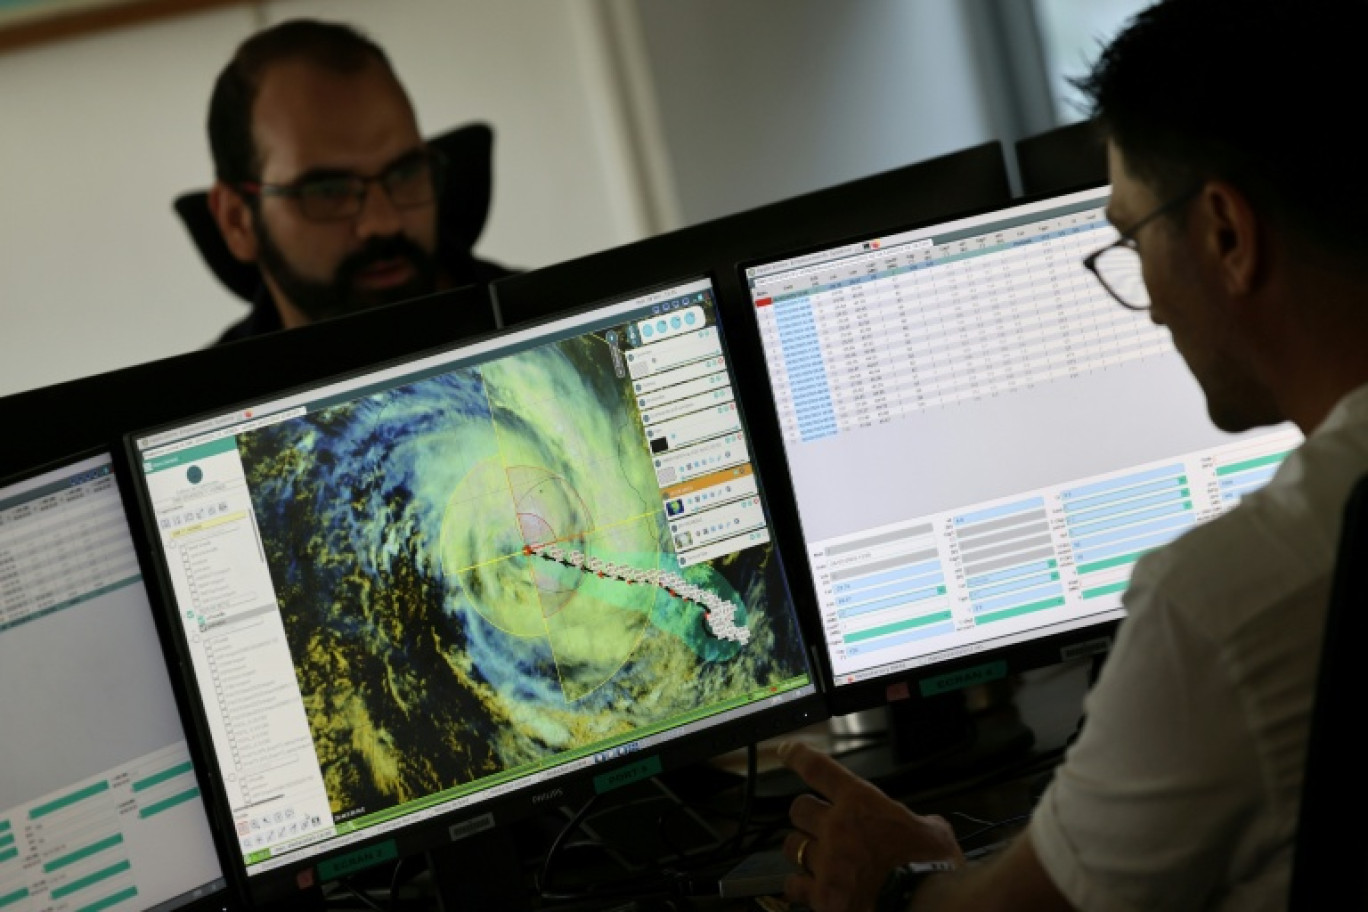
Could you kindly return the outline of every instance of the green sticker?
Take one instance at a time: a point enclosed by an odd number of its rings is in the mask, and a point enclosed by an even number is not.
[[[933,677],[922,679],[919,683],[920,692],[924,697],[966,688],[1004,678],[1007,674],[1007,664],[1001,660],[972,667]]]
[[[596,777],[594,781],[595,791],[600,794],[649,778],[661,772],[663,768],[658,757],[652,757]]]
[[[330,881],[349,875],[399,857],[395,840],[389,840],[334,858],[319,863],[318,872],[321,880]]]

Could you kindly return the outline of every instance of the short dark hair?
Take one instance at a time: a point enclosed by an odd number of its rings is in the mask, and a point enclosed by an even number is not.
[[[339,73],[354,73],[377,61],[393,74],[388,57],[378,45],[351,26],[311,19],[292,19],[256,33],[243,42],[217,78],[211,95],[208,118],[208,133],[216,177],[228,184],[258,179],[261,164],[252,131],[252,110],[263,75],[273,65],[292,60],[304,60],[314,65]]]
[[[1332,252],[1362,257],[1368,246],[1368,172],[1355,136],[1368,87],[1362,44],[1368,32],[1368,0],[1163,0],[1137,14],[1104,51],[1090,74],[1074,83],[1091,99],[1093,119],[1124,155],[1129,171],[1162,196],[1174,196],[1209,178],[1226,180],[1246,194],[1257,208],[1286,230]]]

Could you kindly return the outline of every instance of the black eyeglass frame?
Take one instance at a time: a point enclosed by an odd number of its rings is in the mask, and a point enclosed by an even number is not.
[[[429,147],[423,147],[396,160],[377,175],[341,174],[323,177],[304,177],[288,183],[269,183],[254,181],[243,181],[232,185],[242,194],[258,198],[275,197],[292,200],[307,220],[320,222],[334,222],[354,219],[361,213],[372,182],[379,185],[392,205],[400,209],[411,209],[436,203],[444,185],[447,160],[439,150]],[[310,215],[303,203],[309,187],[331,182],[352,182],[353,186],[349,196],[356,201],[356,211],[334,216]],[[426,163],[431,179],[431,196],[421,202],[401,203],[395,199],[390,184],[397,172],[418,162]]]
[[[1131,250],[1139,257],[1140,254],[1136,237],[1142,228],[1181,205],[1188,203],[1200,192],[1203,184],[1198,184],[1163,203],[1140,219],[1115,240],[1083,258],[1082,265],[1091,272],[1106,291],[1122,306],[1130,310],[1141,312],[1150,309],[1151,303],[1135,304],[1128,301],[1106,280],[1097,266],[1098,259],[1114,248],[1123,248]]]

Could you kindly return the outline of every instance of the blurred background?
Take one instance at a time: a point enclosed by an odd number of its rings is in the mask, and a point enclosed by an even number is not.
[[[247,311],[207,270],[171,206],[175,197],[212,181],[204,118],[212,82],[241,40],[263,26],[303,15],[356,24],[387,50],[428,136],[470,121],[488,122],[494,133],[494,203],[476,254],[511,267],[534,268],[990,141],[1012,142],[1083,117],[1067,78],[1085,72],[1101,44],[1148,0],[361,0],[0,0],[0,396],[200,348]]]

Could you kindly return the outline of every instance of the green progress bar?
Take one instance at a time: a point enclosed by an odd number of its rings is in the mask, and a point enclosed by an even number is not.
[[[1044,609],[1059,607],[1065,604],[1065,600],[1062,596],[1052,598],[984,615],[977,615],[975,624],[981,624],[994,622]]]
[[[25,887],[8,894],[0,895],[0,907],[10,905],[29,896],[29,892]]]
[[[1125,590],[1129,584],[1127,580],[1117,583],[1082,591],[1082,598],[1088,599]]]
[[[132,790],[136,793],[176,777],[193,771],[193,764],[189,761],[132,783]]]
[[[1282,452],[1231,464],[1217,468],[1216,473],[1218,477],[1224,476],[1280,462],[1292,451]]]
[[[0,849],[7,848],[15,843],[15,836],[11,833],[0,835]]]
[[[61,887],[51,891],[51,896],[55,901],[73,893],[131,869],[130,861],[124,860],[114,865],[68,883]]]
[[[128,887],[128,888],[104,899],[80,908],[75,912],[100,912],[100,911],[118,904],[136,896],[138,892],[136,887]]]
[[[201,791],[196,787],[187,790],[140,809],[139,814],[139,819],[145,819],[180,804],[198,797]]]
[[[104,792],[109,789],[108,781],[100,781],[49,803],[35,807],[29,813],[29,819],[35,820],[65,808],[87,798]]]
[[[934,623],[950,620],[952,616],[951,611],[945,611],[914,618],[909,620],[865,630],[850,634],[843,638],[845,643],[857,642]]]
[[[1141,557],[1155,549],[1151,548],[1115,557],[1080,565],[1076,568],[1080,574],[1084,574],[1127,564],[1135,562]]]
[[[44,865],[44,873],[50,873],[71,864],[118,845],[124,841],[122,834],[115,834],[96,843],[53,860]]]
[[[11,826],[10,821],[6,820],[0,820],[0,832],[5,832],[10,830]]]
[[[0,863],[3,863],[18,857],[19,853],[18,849],[0,850]]]

